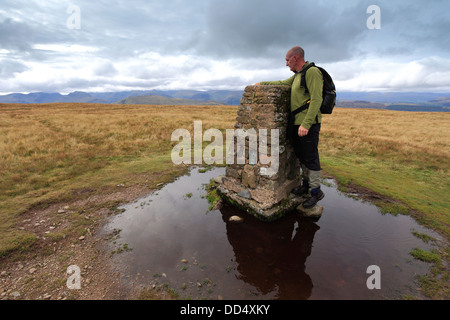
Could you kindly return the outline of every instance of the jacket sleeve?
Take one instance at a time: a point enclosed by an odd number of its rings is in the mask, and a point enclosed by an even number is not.
[[[265,81],[259,83],[262,85],[282,85],[291,86],[295,78],[295,75],[285,80],[273,81]]]
[[[304,128],[309,130],[312,125],[315,121],[316,117],[320,111],[321,104],[323,99],[322,95],[323,89],[323,77],[321,71],[317,67],[313,67],[306,71],[306,83],[310,96],[310,105],[308,109],[305,117],[301,124]]]

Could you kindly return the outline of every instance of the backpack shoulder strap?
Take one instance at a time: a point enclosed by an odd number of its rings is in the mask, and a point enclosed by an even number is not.
[[[301,75],[301,86],[305,88],[305,93],[309,93],[306,83],[306,73],[311,67],[315,67],[315,66],[314,62],[311,62],[307,67],[302,70]]]

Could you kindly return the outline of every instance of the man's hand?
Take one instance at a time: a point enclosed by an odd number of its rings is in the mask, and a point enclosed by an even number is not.
[[[309,130],[304,128],[305,127],[300,126],[298,130],[298,135],[301,137],[306,136],[308,134]]]

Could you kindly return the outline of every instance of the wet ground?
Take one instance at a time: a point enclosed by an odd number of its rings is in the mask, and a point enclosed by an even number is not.
[[[409,253],[413,248],[431,249],[430,245],[413,235],[412,230],[440,239],[437,234],[419,225],[409,216],[382,214],[374,205],[348,197],[338,191],[332,180],[326,180],[322,188],[326,196],[320,203],[324,208],[323,216],[317,221],[307,219],[294,212],[277,221],[271,223],[263,222],[226,204],[219,210],[210,211],[204,186],[214,177],[224,174],[225,168],[216,168],[203,173],[196,168],[189,175],[181,177],[146,197],[122,207],[124,212],[114,218],[105,228],[105,232],[117,236],[111,243],[120,253],[114,254],[114,260],[120,268],[124,278],[136,285],[149,288],[155,284],[175,291],[183,299],[400,299],[403,295],[421,297],[414,279],[416,275],[428,273],[429,265],[413,258]],[[381,289],[370,290],[367,286],[367,279],[373,275],[366,272],[371,265],[379,266]],[[243,223],[229,223],[229,218],[235,214],[245,219]]]

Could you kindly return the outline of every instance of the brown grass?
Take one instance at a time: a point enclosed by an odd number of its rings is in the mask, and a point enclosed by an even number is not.
[[[12,229],[16,220],[22,213],[36,205],[71,197],[71,190],[78,188],[97,188],[122,182],[126,179],[133,179],[133,174],[148,171],[160,172],[171,168],[170,153],[172,148],[171,135],[174,130],[180,128],[192,129],[194,120],[202,120],[204,129],[211,128],[228,128],[235,118],[236,107],[222,106],[163,106],[56,103],[54,104],[0,104],[0,233],[9,238],[7,245],[0,240],[2,247],[17,247],[21,242],[30,243],[30,237]]]
[[[192,131],[194,120],[203,120],[203,131],[209,128],[232,129],[235,122],[237,106],[164,106],[56,103],[31,105],[11,104],[0,104],[0,227],[2,234],[20,234],[11,228],[21,213],[38,204],[69,198],[74,188],[97,188],[107,185],[114,185],[143,171],[160,172],[171,168],[170,152],[175,142],[170,141],[172,132],[180,127]],[[401,200],[411,208],[424,213],[439,223],[444,233],[448,233],[449,217],[449,201],[450,113],[424,113],[378,110],[337,108],[332,115],[324,115],[323,120],[320,149],[324,169],[344,183],[355,183],[390,197]],[[13,238],[12,242],[29,242],[29,237]]]
[[[353,109],[337,108],[331,116],[324,116],[322,147],[328,155],[338,155],[344,153],[368,154],[385,159],[394,159],[406,163],[413,163],[421,167],[447,170],[449,166],[450,150],[450,113],[405,112],[367,109]]]

